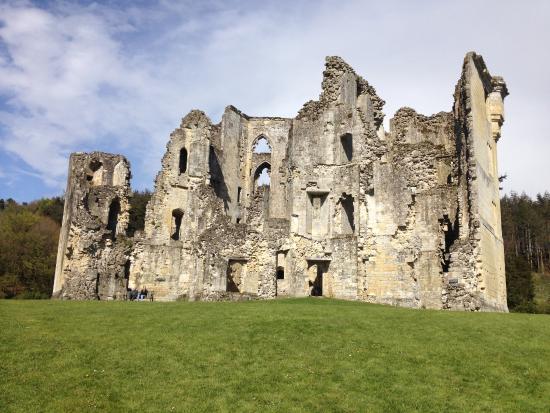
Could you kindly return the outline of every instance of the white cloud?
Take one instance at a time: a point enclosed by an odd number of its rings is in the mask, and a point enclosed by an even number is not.
[[[202,108],[217,122],[225,105],[233,104],[251,115],[294,116],[304,102],[319,95],[324,55],[340,54],[374,86],[387,103],[385,111],[390,118],[400,106],[408,105],[425,114],[451,109],[453,88],[459,74],[464,53],[473,49],[483,54],[492,73],[504,75],[512,94],[507,101],[507,117],[500,146],[501,169],[509,174],[505,189],[527,190],[531,194],[548,189],[550,169],[544,158],[550,151],[550,144],[544,135],[544,116],[550,108],[547,102],[549,50],[544,43],[549,33],[546,22],[550,16],[550,8],[545,2],[533,2],[528,9],[513,1],[468,2],[386,2],[334,1],[251,4],[224,2],[159,2],[155,4],[122,8],[94,3],[84,6],[59,2],[46,10],[27,3],[7,3],[0,7],[0,93],[6,101],[0,108],[0,121],[8,131],[0,139],[2,149],[21,158],[41,176],[45,183],[62,188],[70,151],[99,149],[122,152],[130,158],[138,186],[151,186],[170,131],[179,125],[179,120],[190,108]],[[541,179],[530,179],[534,171]]]
[[[12,132],[2,140],[4,148],[18,155],[28,164],[40,172],[46,181],[56,181],[66,171],[66,155],[84,141],[94,141],[101,138],[101,130],[113,131],[124,124],[114,122],[109,113],[116,101],[102,99],[100,93],[102,87],[124,88],[129,86],[123,75],[125,69],[117,55],[118,46],[111,38],[102,21],[92,15],[57,15],[32,7],[4,6],[1,10],[3,27],[0,28],[0,35],[9,53],[9,61],[0,67],[0,89],[7,97],[7,103],[17,109],[0,113],[0,120]]]

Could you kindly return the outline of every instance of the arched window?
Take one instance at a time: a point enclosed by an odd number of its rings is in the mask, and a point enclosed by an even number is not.
[[[119,200],[116,197],[111,203],[109,209],[107,225],[107,229],[111,231],[112,237],[114,239],[116,238],[118,219],[121,209]]]
[[[187,168],[187,164],[188,154],[186,149],[184,148],[183,147],[180,151],[179,158],[179,174],[183,174],[185,173]]]
[[[253,153],[259,154],[266,153],[270,154],[271,152],[271,147],[266,137],[262,135],[260,135],[256,140],[253,147]]]
[[[172,222],[171,235],[171,239],[175,240],[179,240],[181,236],[181,225],[183,216],[183,212],[181,209],[177,209],[172,211]]]
[[[268,162],[263,162],[256,170],[254,176],[254,190],[261,186],[270,186],[270,178],[271,166]]]

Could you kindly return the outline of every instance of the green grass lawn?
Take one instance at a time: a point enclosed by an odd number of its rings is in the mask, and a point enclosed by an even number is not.
[[[0,301],[0,412],[165,411],[289,412],[312,411],[363,412],[367,411],[470,412],[550,412],[550,315],[465,313],[413,310],[326,299],[295,299],[257,302],[193,303],[19,301]]]

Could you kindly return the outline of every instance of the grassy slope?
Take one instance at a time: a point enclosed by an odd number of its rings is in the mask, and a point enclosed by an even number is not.
[[[301,299],[237,303],[164,303],[24,301],[0,301],[0,411],[205,411],[341,411],[492,411],[546,411],[550,405],[550,315],[457,313],[404,309],[323,299]]]
[[[535,294],[534,301],[536,306],[537,312],[545,313],[550,314],[550,273],[532,273],[533,280],[535,289]]]

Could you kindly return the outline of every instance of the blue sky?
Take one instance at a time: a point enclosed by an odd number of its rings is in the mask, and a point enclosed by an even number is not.
[[[292,1],[163,1],[32,2],[28,1],[0,1],[0,198],[12,197],[21,202],[61,194],[65,188],[68,156],[73,151],[101,150],[126,155],[132,164],[133,188],[151,188],[170,133],[190,109],[202,109],[217,123],[226,105],[232,104],[250,115],[294,116],[305,101],[318,98],[325,55],[340,55],[374,86],[385,101],[386,124],[400,106],[409,106],[426,115],[451,109],[452,96],[465,52],[474,50],[483,55],[491,73],[505,77],[511,94],[506,100],[506,118],[498,148],[500,172],[508,175],[503,191],[525,191],[531,195],[550,189],[550,142],[546,121],[550,113],[550,47],[550,2],[544,1]]]

